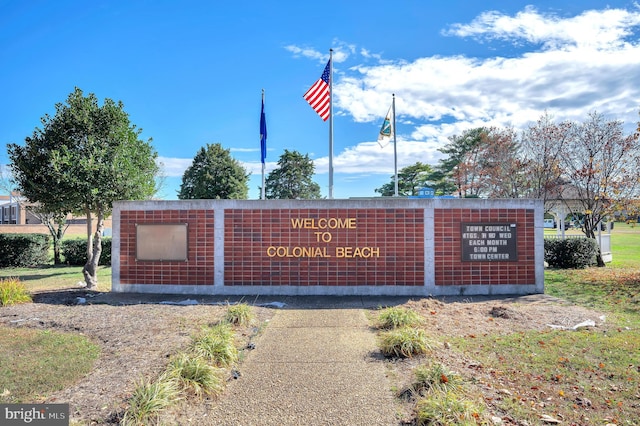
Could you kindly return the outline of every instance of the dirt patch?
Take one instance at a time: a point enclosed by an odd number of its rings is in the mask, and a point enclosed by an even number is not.
[[[609,329],[603,313],[573,305],[560,299],[544,295],[533,295],[510,298],[496,299],[457,300],[449,302],[428,298],[407,302],[405,306],[419,312],[426,322],[425,329],[438,341],[436,349],[429,356],[432,361],[442,364],[448,369],[461,374],[469,382],[477,383],[486,402],[501,399],[504,385],[501,377],[492,377],[481,363],[452,349],[447,339],[460,338],[474,338],[489,335],[502,335],[535,330],[541,331],[561,328],[568,330],[579,324],[592,321],[595,325],[590,328]],[[425,363],[425,357],[416,357],[412,359],[393,359],[387,360],[392,381],[398,389],[398,396],[403,402],[404,419],[401,424],[413,425],[415,397],[411,388],[414,367]],[[501,420],[503,426],[521,426],[526,424],[514,420],[504,413],[500,415],[494,407],[489,407]],[[492,386],[481,386],[481,382],[492,383]]]
[[[226,303],[218,301],[199,300],[197,304],[191,304],[196,301],[187,297],[167,296],[112,295],[73,290],[35,294],[33,303],[0,308],[0,326],[40,328],[85,335],[101,346],[102,352],[91,373],[71,387],[47,396],[44,400],[33,402],[62,402],[70,404],[71,418],[84,424],[115,424],[125,408],[127,400],[139,380],[146,378],[153,379],[164,370],[172,355],[186,348],[192,336],[203,326],[215,323],[226,314]],[[271,316],[274,311],[256,306],[257,324]],[[237,329],[241,339],[249,340],[256,331],[251,326]]]
[[[87,424],[114,424],[126,406],[127,398],[141,378],[154,378],[165,368],[171,356],[188,345],[191,335],[203,326],[217,322],[226,312],[226,303],[218,299],[189,296],[181,296],[93,293],[81,290],[65,290],[34,295],[34,303],[0,308],[0,326],[29,327],[76,332],[91,338],[101,346],[102,353],[90,374],[71,387],[48,396],[45,402],[69,402],[73,420]],[[399,302],[418,311],[426,318],[427,328],[431,333],[443,336],[465,336],[548,329],[551,325],[569,327],[590,319],[601,325],[601,314],[542,295],[513,298],[445,301],[426,298]],[[237,330],[247,343],[257,331],[257,327],[274,314],[274,310],[267,306],[254,306],[258,325]],[[413,360],[397,362],[396,374],[401,375],[396,382],[409,381]],[[469,360],[447,358],[448,364],[459,364],[461,368],[469,369]],[[442,357],[451,357],[447,352],[442,352]]]

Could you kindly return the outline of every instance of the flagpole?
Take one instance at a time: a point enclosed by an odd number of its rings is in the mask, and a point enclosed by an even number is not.
[[[330,66],[329,81],[330,111],[329,134],[329,185],[328,198],[333,200],[333,114],[333,93],[332,89],[333,79],[332,72],[333,74],[333,66],[332,55],[333,49],[330,49],[330,57],[329,62]]]
[[[394,147],[394,177],[395,185],[394,183],[395,189],[394,196],[399,196],[399,191],[397,160],[397,145],[396,135],[397,131],[396,126],[395,98],[395,94],[392,94],[392,105],[393,125],[392,130],[393,128],[393,135],[394,139],[393,143]]]
[[[262,173],[261,200],[265,200],[265,160],[263,156],[262,147],[263,141],[262,138],[264,137],[261,133],[261,145]],[[262,90],[262,109],[263,109],[262,113],[264,112],[264,108],[265,92],[263,88]],[[267,142],[265,141],[264,141],[265,144]]]

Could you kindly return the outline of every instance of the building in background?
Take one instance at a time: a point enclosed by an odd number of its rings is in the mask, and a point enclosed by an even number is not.
[[[0,233],[49,233],[48,229],[39,217],[31,212],[28,207],[29,203],[21,202],[19,193],[13,192],[12,194],[0,194]],[[86,225],[87,221],[86,217],[69,215],[66,222],[69,226],[66,233],[68,235],[87,235]],[[102,235],[111,236],[111,218],[105,219],[105,229]],[[95,219],[93,225],[95,230],[96,223]]]

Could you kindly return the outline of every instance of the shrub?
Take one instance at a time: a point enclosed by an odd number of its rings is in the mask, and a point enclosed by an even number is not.
[[[8,278],[4,279],[0,279],[0,306],[8,306],[16,304],[32,302],[32,300],[30,295],[23,283],[16,278]]]
[[[85,265],[87,261],[87,257],[86,253],[87,249],[87,239],[69,239],[62,241],[61,250],[63,256],[66,264],[80,266]],[[99,265],[111,265],[111,249],[112,243],[111,238],[104,238],[101,240],[102,252],[99,261]]]
[[[382,353],[388,357],[396,357],[409,358],[416,355],[425,353],[433,347],[428,341],[426,334],[423,329],[409,328],[405,327],[383,332],[379,334],[379,343]]]
[[[417,425],[421,426],[426,425],[431,425],[442,426],[449,425],[474,426],[481,423],[480,417],[483,411],[482,407],[467,399],[455,392],[434,392],[419,400],[417,404]]]
[[[133,426],[154,424],[158,424],[158,417],[162,411],[180,399],[180,390],[176,381],[163,374],[156,382],[151,382],[141,381],[136,387],[132,395],[129,399],[129,407],[124,414],[120,424],[124,426]]]
[[[238,325],[248,325],[253,318],[253,314],[251,308],[248,304],[244,303],[234,305],[230,305],[227,310],[225,317],[225,321],[231,324]]]
[[[50,263],[50,258],[49,252],[50,246],[50,236],[45,234],[0,234],[0,267],[32,267]]]
[[[205,328],[194,340],[192,344],[192,351],[195,355],[211,361],[221,367],[225,367],[233,365],[238,359],[238,350],[234,344],[234,334],[229,324],[225,323]]]
[[[580,269],[595,265],[597,264],[596,258],[599,248],[597,242],[593,239],[581,237],[583,238],[553,239],[545,239],[544,244],[545,261],[548,263],[549,267],[564,269]]]
[[[422,323],[422,319],[415,311],[402,307],[390,307],[382,310],[378,316],[379,326],[380,328],[391,329],[403,327],[409,327],[416,326]]]
[[[205,359],[185,353],[181,353],[172,360],[169,366],[169,376],[175,379],[181,384],[182,388],[193,393],[198,396],[205,394],[211,394],[216,395],[222,392],[224,386],[220,370],[207,363]]]

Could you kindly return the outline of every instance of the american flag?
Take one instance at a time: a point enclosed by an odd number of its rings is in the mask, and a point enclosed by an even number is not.
[[[318,79],[304,95],[303,97],[320,116],[325,121],[330,117],[330,101],[331,95],[329,86],[330,80],[330,76],[331,60],[329,60],[320,79]]]

